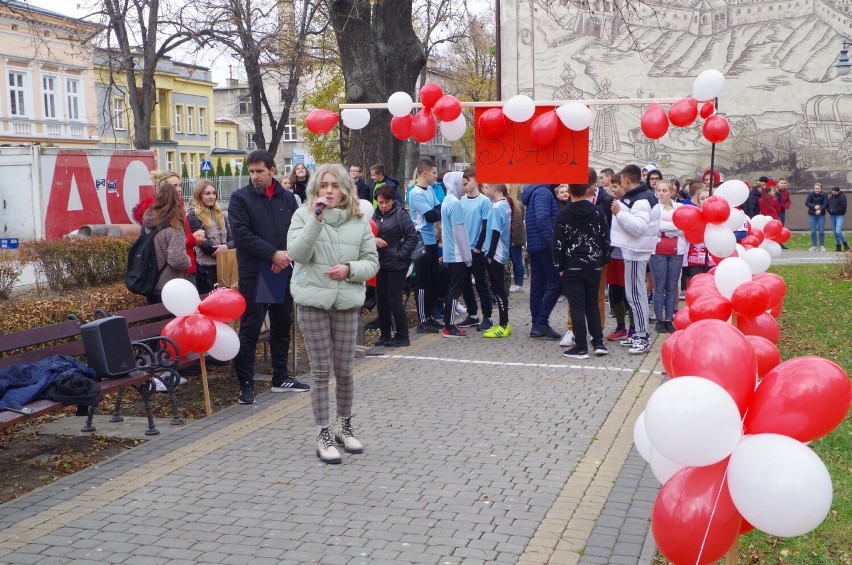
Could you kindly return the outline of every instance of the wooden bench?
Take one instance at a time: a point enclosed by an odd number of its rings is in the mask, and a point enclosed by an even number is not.
[[[168,343],[174,346],[172,341],[158,336],[154,338],[137,340],[132,343],[133,350],[137,365],[136,369],[125,375],[100,380],[100,396],[114,392],[118,393],[110,421],[122,421],[120,407],[123,391],[129,387],[135,388],[142,398],[145,407],[148,425],[145,435],[156,435],[160,433],[154,423],[151,401],[152,394],[156,391],[155,377],[164,383],[170,391],[174,417],[172,423],[180,423],[174,390],[179,379],[176,368],[177,361],[169,358]],[[54,355],[65,355],[73,357],[85,357],[85,350],[80,334],[81,320],[73,319],[66,322],[5,335],[0,346],[0,369],[19,363],[38,361]],[[44,415],[64,408],[62,404],[48,400],[35,400],[17,410],[0,410],[0,428],[6,428],[25,420]],[[82,429],[83,433],[96,431],[92,424],[95,408],[89,406],[86,422]]]

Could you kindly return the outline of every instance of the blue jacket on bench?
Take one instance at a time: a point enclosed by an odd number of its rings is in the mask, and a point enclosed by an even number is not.
[[[35,362],[26,362],[10,366],[0,370],[0,410],[4,410],[8,407],[18,408],[38,398],[57,378],[78,373],[97,381],[97,377],[93,369],[68,356],[57,355]]]

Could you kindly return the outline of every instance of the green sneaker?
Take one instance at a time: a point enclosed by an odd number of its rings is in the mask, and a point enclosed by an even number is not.
[[[503,338],[508,337],[511,333],[511,328],[509,324],[505,326],[496,325],[485,331],[482,335],[486,338]]]

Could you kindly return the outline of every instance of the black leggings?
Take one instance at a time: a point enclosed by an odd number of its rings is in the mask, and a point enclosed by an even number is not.
[[[391,271],[380,269],[376,277],[376,296],[381,336],[391,338],[391,319],[396,329],[396,339],[409,339],[406,311],[402,299],[402,290],[406,280],[407,270]]]
[[[415,268],[417,284],[417,310],[419,323],[424,324],[431,316],[432,308],[437,297],[439,269],[437,250],[437,244],[428,244],[424,246],[425,250],[425,254],[415,262]]]
[[[500,263],[493,258],[486,266],[489,277],[491,290],[493,293],[497,304],[499,315],[499,325],[505,328],[508,324],[508,296],[505,286],[505,265]]]

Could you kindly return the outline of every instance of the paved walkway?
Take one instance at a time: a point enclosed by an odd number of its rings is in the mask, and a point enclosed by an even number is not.
[[[654,548],[646,543],[651,508],[658,486],[632,446],[632,423],[662,379],[657,363],[660,339],[648,356],[629,356],[624,348],[614,343],[609,356],[567,364],[555,342],[529,339],[527,293],[511,295],[515,334],[507,340],[487,340],[478,335],[452,340],[419,335],[410,348],[394,351],[395,355],[358,360],[354,424],[366,446],[363,455],[344,455],[343,464],[329,467],[316,460],[309,394],[264,394],[254,407],[237,405],[0,506],[0,563],[110,563],[142,564],[417,563],[632,564],[650,561]],[[560,302],[551,319],[556,327],[564,326],[565,302]]]

